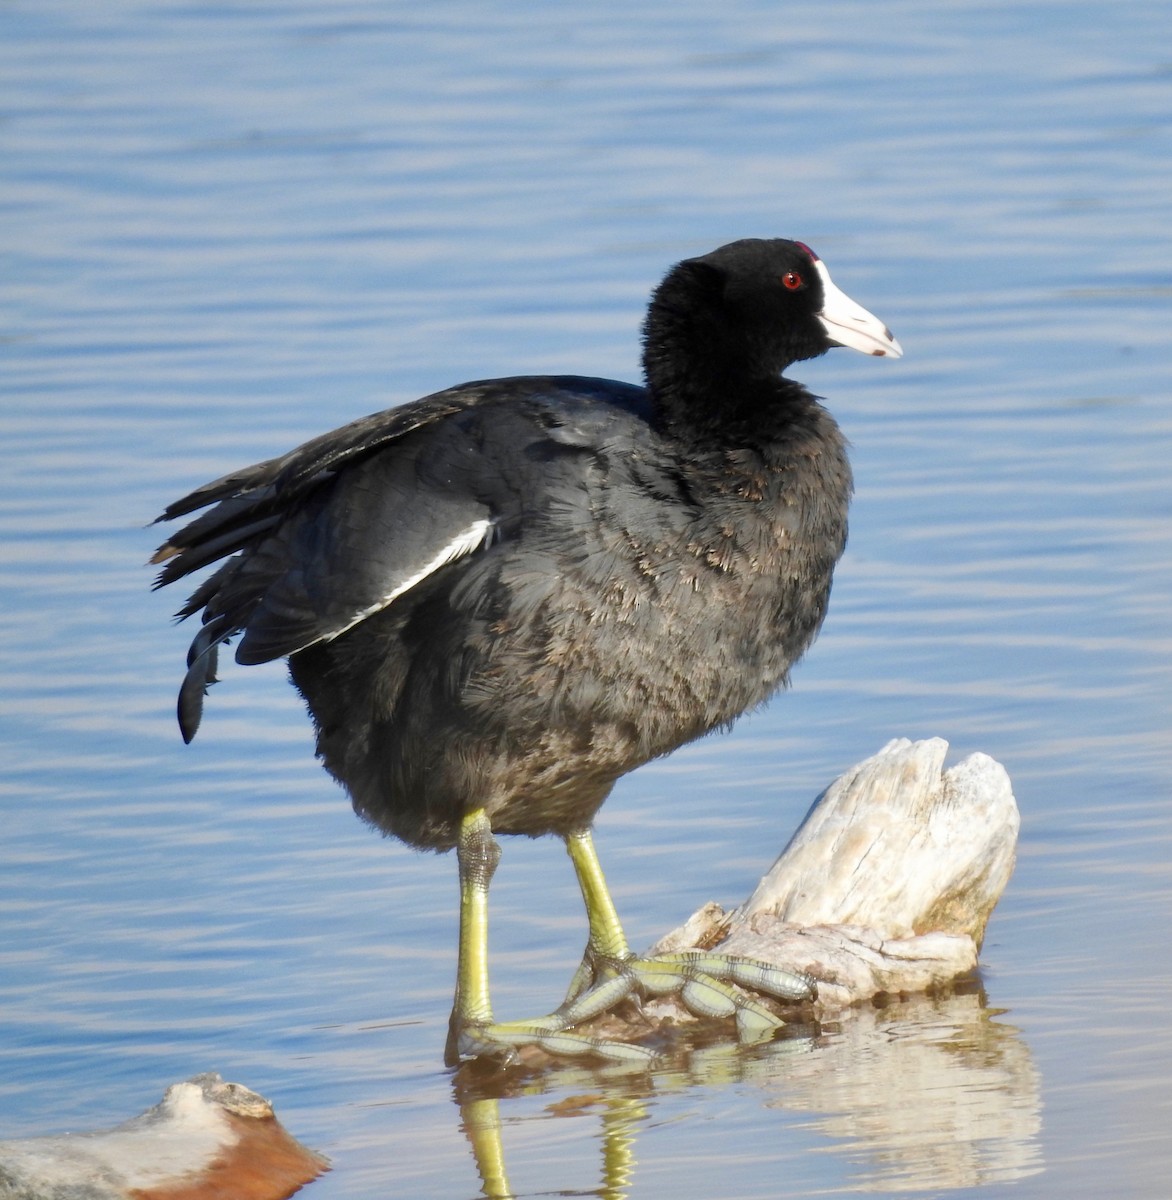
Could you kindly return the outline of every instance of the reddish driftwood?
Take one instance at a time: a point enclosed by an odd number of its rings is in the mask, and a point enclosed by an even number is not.
[[[0,1200],[65,1200],[69,1197],[101,1200],[284,1200],[328,1168],[326,1160],[298,1143],[277,1121],[267,1100],[239,1084],[225,1083],[217,1074],[205,1074],[170,1087],[159,1104],[120,1126],[96,1132],[51,1136],[0,1143]]]

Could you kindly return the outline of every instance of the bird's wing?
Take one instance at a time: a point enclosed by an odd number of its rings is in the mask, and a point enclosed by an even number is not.
[[[184,557],[197,545],[209,548],[268,516],[287,510],[291,503],[352,460],[366,456],[420,428],[471,407],[481,399],[484,389],[473,383],[434,394],[410,404],[366,416],[309,441],[286,454],[228,474],[197,489],[168,506],[154,523],[172,520],[212,505],[216,506],[171,536],[150,561],[157,562],[175,559],[159,578],[160,587],[239,547],[227,547],[198,561]]]
[[[494,518],[489,504],[464,491],[444,486],[444,473],[453,471],[452,455],[460,456],[461,431],[447,421],[475,407],[484,390],[469,384],[384,413],[366,417],[307,443],[288,454],[224,476],[172,504],[159,519],[167,520],[212,506],[170,537],[151,561],[165,564],[154,586],[161,587],[219,560],[226,560],[199,585],[178,614],[181,619],[202,612],[202,628],[193,640],[179,700],[179,724],[189,742],[199,726],[205,689],[215,681],[219,646],[243,632],[236,658],[243,663],[267,662],[336,636],[386,605],[447,563],[491,541]]]
[[[322,486],[244,554],[230,561],[236,564],[232,577],[224,581],[204,613],[227,612],[244,635],[235,655],[245,665],[266,662],[334,638],[391,603],[445,565],[491,543],[496,522],[491,506],[475,497],[420,485],[413,447],[403,446],[392,456],[383,451]]]
[[[581,414],[609,407],[592,394],[598,380],[530,379],[464,385],[400,408],[368,417],[311,441],[282,457],[222,477],[168,507],[161,521],[213,505],[170,538],[152,560],[166,563],[155,586],[163,586],[217,560],[226,559],[194,592],[178,615],[183,618],[202,611],[203,626],[189,650],[188,671],[180,695],[180,725],[188,741],[196,733],[206,687],[214,681],[219,645],[243,633],[235,658],[245,665],[269,661],[336,637],[387,606],[446,565],[510,534],[530,499],[519,492],[515,466],[539,445],[574,456],[589,448],[607,424],[604,412],[584,421]],[[519,392],[530,403],[508,407],[529,416],[505,429],[493,427],[493,399],[515,400]]]

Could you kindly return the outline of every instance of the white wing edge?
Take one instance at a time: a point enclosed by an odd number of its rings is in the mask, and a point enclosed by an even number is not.
[[[483,519],[473,523],[438,551],[436,555],[413,574],[399,583],[390,591],[374,603],[356,613],[347,624],[323,637],[319,641],[331,641],[390,604],[398,597],[408,591],[441,567],[482,547],[486,547],[491,540],[494,525],[489,519]]]

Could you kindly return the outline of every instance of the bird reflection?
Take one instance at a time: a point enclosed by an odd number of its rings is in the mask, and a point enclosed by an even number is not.
[[[825,1027],[808,1026],[787,1039],[756,1047],[739,1046],[722,1039],[679,1046],[650,1073],[609,1071],[558,1063],[545,1070],[483,1072],[464,1067],[453,1078],[453,1090],[486,1200],[513,1198],[505,1159],[509,1127],[523,1117],[508,1110],[525,1097],[551,1096],[541,1116],[596,1120],[601,1159],[599,1181],[556,1179],[557,1190],[609,1200],[627,1198],[637,1167],[637,1141],[642,1129],[653,1147],[652,1113],[661,1121],[671,1096],[693,1088],[750,1083],[757,1087],[762,1107],[800,1115],[804,1129],[817,1128],[846,1166],[851,1187],[863,1194],[979,1187],[1021,1179],[1041,1170],[1039,1074],[1018,1031],[987,1006],[983,993],[978,989],[945,997],[917,997],[879,1009],[853,1010]],[[726,1132],[722,1153],[735,1154],[735,1133]],[[759,1136],[756,1124],[745,1136]]]
[[[773,1062],[786,1055],[809,1052],[813,1047],[816,1026],[790,1026],[786,1034],[766,1047],[747,1048],[729,1041],[723,1029],[695,1027],[675,1042],[673,1052],[665,1055],[652,1075],[623,1064],[594,1068],[552,1059],[546,1069],[494,1070],[484,1065],[469,1064],[456,1073],[453,1082],[454,1098],[460,1109],[462,1128],[471,1148],[486,1200],[511,1200],[516,1194],[509,1183],[500,1110],[524,1096],[562,1093],[562,1098],[549,1103],[543,1115],[574,1119],[597,1114],[601,1147],[601,1181],[594,1191],[570,1186],[572,1194],[593,1196],[600,1200],[625,1200],[636,1165],[634,1149],[639,1126],[647,1120],[656,1095],[682,1091],[699,1084],[719,1086],[749,1077],[746,1054],[765,1055]]]
[[[645,1102],[634,1098],[594,1094],[583,1097],[571,1097],[567,1107],[579,1111],[601,1107],[602,1176],[600,1187],[591,1194],[602,1200],[625,1200],[635,1164],[633,1149],[636,1127],[647,1118],[648,1108]],[[483,1196],[490,1200],[513,1200],[515,1194],[509,1184],[505,1162],[500,1116],[500,1100],[494,1096],[465,1099],[461,1104],[462,1126],[471,1146],[481,1181]]]
[[[500,1124],[499,1101],[496,1097],[466,1099],[461,1105],[462,1128],[470,1143],[481,1182],[483,1195],[491,1200],[507,1200],[514,1195],[507,1178]]]

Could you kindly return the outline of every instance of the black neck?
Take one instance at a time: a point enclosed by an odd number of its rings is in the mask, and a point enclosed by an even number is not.
[[[801,384],[781,377],[780,372],[788,363],[767,363],[735,352],[736,348],[721,344],[720,332],[706,328],[686,314],[658,304],[650,311],[645,328],[643,363],[646,382],[655,407],[657,424],[678,437],[707,444],[750,443],[770,439],[770,429],[794,420],[795,413],[817,403]]]

